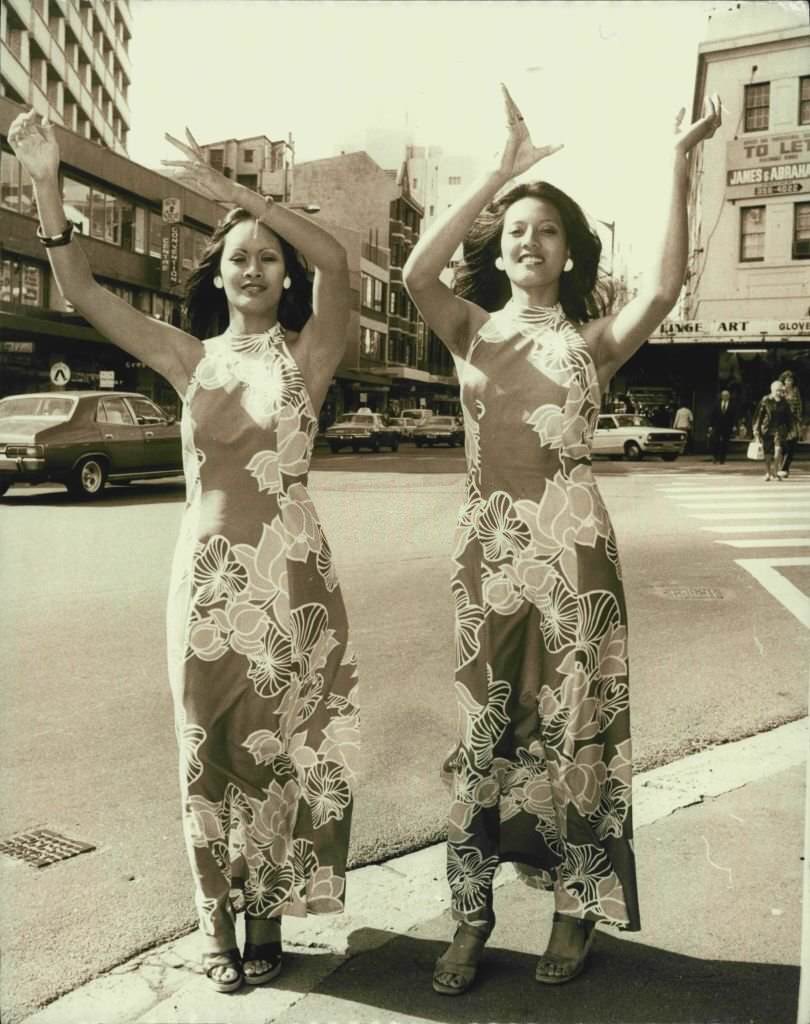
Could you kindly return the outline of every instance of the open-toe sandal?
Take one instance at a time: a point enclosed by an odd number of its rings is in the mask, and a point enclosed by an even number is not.
[[[264,984],[275,978],[280,973],[282,965],[282,949],[280,940],[259,944],[246,942],[243,953],[243,960],[244,979],[246,984],[255,986]],[[249,964],[254,964],[261,962],[267,965],[262,972],[249,972],[244,969]]]
[[[212,986],[220,993],[229,993],[238,990],[242,985],[244,978],[242,961],[238,949],[234,948],[225,951],[204,953],[202,959],[202,967]],[[223,968],[231,969],[236,972],[236,978],[224,980],[215,976],[215,970]]]
[[[596,922],[589,920],[571,918],[577,928],[583,931],[585,937],[580,955],[574,958],[569,958],[546,952],[539,958],[535,973],[535,980],[541,984],[556,985],[563,984],[573,980],[582,973],[585,968],[588,956],[596,934]],[[560,920],[561,915],[555,913],[553,918],[555,922]]]
[[[492,928],[481,929],[461,922],[457,927],[453,940],[453,944],[436,962],[433,975],[433,989],[438,993],[450,996],[457,996],[467,992],[474,982],[483,948],[491,933]],[[459,943],[460,948],[455,946],[458,939],[463,939],[463,945]],[[462,954],[467,954],[463,960]]]

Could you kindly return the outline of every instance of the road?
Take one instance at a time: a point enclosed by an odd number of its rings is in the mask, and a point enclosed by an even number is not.
[[[21,1011],[164,938],[189,928],[193,919],[187,866],[181,842],[175,747],[164,660],[163,619],[168,567],[183,504],[183,487],[176,480],[109,489],[98,503],[76,504],[60,488],[12,489],[0,505],[3,697],[2,837],[42,826],[96,846],[96,850],[41,870],[1,856],[3,894],[0,936],[5,953],[3,1008],[12,1024]],[[715,468],[691,456],[674,464],[599,461],[595,468],[618,534],[628,597],[635,757],[638,767],[652,767],[702,747],[751,734],[806,714],[810,573],[810,474],[800,465],[786,483],[765,483],[753,465],[741,462]],[[354,864],[374,861],[440,839],[446,805],[437,767],[450,745],[455,721],[452,693],[452,624],[448,550],[463,486],[461,451],[417,451],[408,446],[396,454],[316,455],[309,485],[334,552],[361,662],[364,751],[351,851]]]

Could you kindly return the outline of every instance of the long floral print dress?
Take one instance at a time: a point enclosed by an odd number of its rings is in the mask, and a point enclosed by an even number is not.
[[[196,884],[196,903],[203,932],[226,936],[233,925],[232,887],[243,888],[246,911],[255,918],[342,911],[358,738],[356,664],[347,638],[347,621],[330,550],[305,484],[318,422],[302,377],[288,347],[281,326],[261,335],[225,335],[207,341],[185,396],[182,429],[188,498],[174,559],[168,609],[169,665],[179,749],[184,834]]]
[[[631,769],[626,614],[615,536],[590,466],[590,446],[601,399],[596,371],[581,335],[565,318],[560,306],[519,308],[511,302],[483,325],[459,369],[466,436],[467,488],[455,535],[452,589],[456,607],[456,691],[458,703],[458,745],[444,765],[452,796],[448,835],[448,874],[454,917],[475,925],[491,921],[493,876],[500,861],[514,861],[525,880],[536,887],[554,890],[556,910],[638,931],[639,923],[631,817]]]

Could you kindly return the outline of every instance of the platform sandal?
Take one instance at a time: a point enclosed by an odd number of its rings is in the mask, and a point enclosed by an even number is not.
[[[257,944],[246,941],[242,958],[244,978],[246,984],[254,986],[262,985],[277,977],[281,970],[282,964],[282,949],[280,940],[265,943]],[[264,962],[267,966],[262,972],[251,972],[245,969],[250,964],[255,964]]]
[[[535,973],[535,980],[541,984],[556,985],[563,984],[573,980],[582,973],[585,968],[588,956],[596,934],[596,922],[589,920],[569,917],[555,912],[553,916],[553,921],[558,922],[564,917],[568,917],[575,925],[579,929],[583,931],[585,936],[581,953],[577,958],[562,957],[557,954],[546,952],[539,958]]]
[[[433,976],[433,989],[441,995],[458,996],[467,992],[474,983],[481,954],[495,924],[487,928],[478,928],[460,921],[453,938],[453,943],[443,955],[436,960]],[[460,959],[460,953],[468,953],[468,959]]]
[[[238,949],[233,948],[220,952],[206,952],[202,958],[202,967],[212,986],[220,993],[229,993],[238,990],[242,985],[244,980],[243,965]],[[237,972],[237,977],[226,981],[214,976],[214,972],[219,968],[229,968]]]

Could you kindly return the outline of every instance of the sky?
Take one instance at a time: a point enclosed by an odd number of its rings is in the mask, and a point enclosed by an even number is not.
[[[616,222],[616,245],[645,259],[650,219],[663,205],[666,183],[656,171],[669,144],[675,115],[682,105],[691,111],[698,46],[710,12],[737,4],[699,0],[582,0],[578,2],[487,0],[379,0],[129,0],[133,21],[130,158],[153,168],[176,155],[162,134],[180,134],[187,125],[201,142],[263,134],[275,139],[293,135],[298,162],[365,148],[371,136],[384,131],[406,131],[415,144],[441,145],[446,151],[473,157],[482,170],[503,141],[504,121],[498,83],[505,82],[523,112],[535,143],[564,143],[565,148],[533,172],[570,192],[594,218]]]

